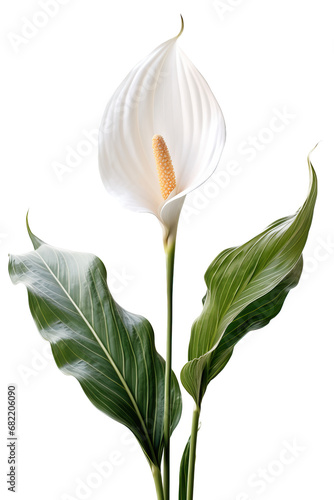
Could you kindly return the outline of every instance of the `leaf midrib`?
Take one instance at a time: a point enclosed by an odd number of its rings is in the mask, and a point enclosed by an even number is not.
[[[150,438],[147,428],[137,404],[132,394],[132,393],[125,380],[114,361],[107,350],[94,329],[80,309],[54,273],[43,258],[38,251],[36,253],[42,261],[44,265],[63,291],[75,308],[83,320],[86,324],[96,340],[105,354],[108,360],[112,366],[120,380],[124,388],[128,395],[142,426],[152,454],[155,460],[156,464],[158,463],[151,439]]]

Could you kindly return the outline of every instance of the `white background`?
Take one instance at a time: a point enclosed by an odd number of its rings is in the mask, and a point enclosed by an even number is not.
[[[48,345],[39,335],[30,316],[24,286],[13,287],[7,273],[7,254],[30,251],[31,245],[25,230],[25,214],[29,207],[32,231],[49,243],[74,250],[94,252],[101,257],[109,271],[109,284],[117,301],[128,310],[145,315],[154,325],[158,350],[164,355],[165,305],[164,258],[159,224],[153,216],[132,214],[120,208],[105,192],[98,174],[96,145],[78,160],[78,165],[59,179],[55,172],[55,162],[64,164],[69,147],[76,149],[87,131],[94,133],[109,97],[133,65],[162,42],[178,33],[182,12],[186,28],[179,43],[210,84],[227,120],[228,139],[218,171],[225,181],[217,183],[217,173],[208,184],[189,196],[178,231],[175,287],[174,367],[177,375],[185,362],[191,324],[201,310],[201,299],[205,291],[203,275],[210,262],[224,248],[243,243],[276,219],[292,213],[304,202],[308,186],[307,153],[321,140],[312,158],[319,177],[319,197],[305,254],[305,271],[299,287],[291,292],[280,315],[267,327],[242,339],[226,369],[210,386],[204,399],[198,450],[195,500],[315,499],[333,497],[333,426],[334,340],[332,324],[334,248],[333,203],[333,13],[331,0],[227,0],[217,5],[211,0],[117,2],[77,0],[63,1],[57,13],[23,41],[14,46],[28,20],[42,23],[40,1],[21,0],[1,3],[1,208],[0,212],[1,336],[1,448],[1,498],[12,498],[5,485],[7,467],[6,432],[6,386],[13,381],[18,387],[18,500],[70,500],[84,498],[78,484],[92,485],[84,497],[92,500],[143,498],[156,498],[149,468],[126,430],[96,410],[86,398],[75,379],[63,375],[49,358]],[[184,392],[184,413],[172,440],[172,499],[176,500],[179,460],[190,430],[192,401]],[[295,441],[299,450],[291,463],[279,465],[284,448]],[[267,131],[277,111],[288,115],[279,132]],[[95,471],[98,463],[114,460],[114,468],[105,479]],[[256,136],[261,150],[246,153],[246,146]],[[267,479],[254,486],[261,468],[267,469]]]

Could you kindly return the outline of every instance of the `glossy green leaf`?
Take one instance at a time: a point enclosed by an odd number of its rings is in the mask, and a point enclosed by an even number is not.
[[[190,448],[190,437],[185,447],[182,457],[180,465],[179,480],[179,500],[186,500],[187,498],[187,493],[188,471],[189,458]]]
[[[210,265],[205,275],[207,290],[201,315],[196,319],[192,327],[188,356],[188,362],[182,369],[181,380],[185,388],[192,396],[197,404],[200,405],[208,384],[225,366],[232,355],[234,346],[248,331],[263,327],[279,312],[290,289],[298,283],[302,268],[302,254],[312,220],[317,193],[317,177],[309,159],[310,187],[306,201],[296,214],[276,221],[260,234],[243,245],[223,251]]]
[[[108,289],[106,269],[100,259],[91,254],[66,251],[46,244],[32,234],[27,223],[29,235],[36,250],[20,256],[10,256],[9,271],[13,283],[24,283],[28,290],[29,304],[32,315],[42,336],[50,342],[57,366],[66,374],[72,375],[78,380],[86,395],[95,406],[112,418],[125,425],[134,433],[151,464],[160,465],[163,447],[164,380],[165,362],[155,349],[153,330],[149,322],[143,317],[127,312],[115,302]],[[177,379],[173,373],[171,401],[171,433],[176,426],[181,414],[181,397]]]

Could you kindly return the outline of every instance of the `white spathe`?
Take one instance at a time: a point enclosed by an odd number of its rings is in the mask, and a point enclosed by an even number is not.
[[[225,124],[222,112],[206,81],[178,45],[177,41],[183,29],[183,22],[180,34],[157,47],[154,51],[132,69],[111,98],[106,108],[101,124],[99,138],[99,164],[101,176],[106,189],[126,207],[137,212],[149,212],[155,215],[163,225],[165,239],[175,236],[180,213],[186,195],[199,186],[212,175],[218,164],[225,142]],[[152,146],[152,137],[157,134],[162,135],[168,147],[174,167],[176,179],[176,187],[166,200],[162,199]]]

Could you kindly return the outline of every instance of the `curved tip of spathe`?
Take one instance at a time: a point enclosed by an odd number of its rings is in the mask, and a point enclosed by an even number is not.
[[[176,38],[179,38],[182,34],[184,30],[184,20],[182,14],[180,14],[181,22],[181,28]]]

